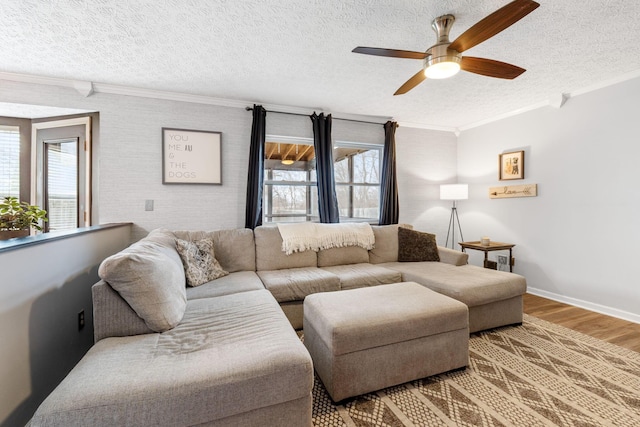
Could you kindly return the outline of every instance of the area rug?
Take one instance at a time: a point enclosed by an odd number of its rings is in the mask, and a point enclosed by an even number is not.
[[[469,365],[466,369],[418,380],[348,400],[337,406],[332,402],[320,380],[316,378],[313,394],[313,426],[572,426],[640,426],[640,354],[530,316],[526,315],[521,326],[505,327],[471,335]]]

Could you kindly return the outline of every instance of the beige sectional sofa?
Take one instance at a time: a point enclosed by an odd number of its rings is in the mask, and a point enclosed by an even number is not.
[[[311,425],[313,370],[311,358],[293,329],[302,329],[304,298],[309,294],[413,281],[468,305],[470,332],[522,322],[522,296],[526,289],[525,278],[515,274],[484,269],[467,265],[467,254],[439,247],[440,262],[398,262],[398,226],[373,226],[376,246],[370,250],[357,247],[344,247],[287,254],[281,251],[282,239],[277,227],[261,226],[254,230],[182,231],[154,230],[144,239],[105,261],[99,270],[102,280],[93,286],[95,345],[40,407],[32,419],[31,426],[118,425],[171,425],[252,426]],[[180,260],[176,261],[175,238],[194,241],[207,237],[213,239],[215,256],[228,275],[196,287],[186,287],[183,279],[175,279]]]

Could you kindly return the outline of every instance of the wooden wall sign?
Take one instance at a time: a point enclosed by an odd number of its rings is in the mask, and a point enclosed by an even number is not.
[[[489,187],[489,197],[493,199],[507,198],[524,197],[533,197],[537,196],[537,184],[527,184],[523,185],[518,185],[495,187]]]

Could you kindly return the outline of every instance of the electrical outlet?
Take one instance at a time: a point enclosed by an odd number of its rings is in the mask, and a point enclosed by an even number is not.
[[[84,328],[85,324],[85,314],[84,310],[83,310],[78,313],[78,330],[82,330]]]
[[[498,259],[499,264],[507,264],[508,262],[507,256],[500,255],[499,254]]]
[[[145,211],[153,211],[154,209],[154,200],[145,200]]]

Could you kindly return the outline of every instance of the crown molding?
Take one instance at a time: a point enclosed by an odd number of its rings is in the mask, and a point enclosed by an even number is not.
[[[95,93],[100,93],[121,95],[202,104],[236,108],[245,108],[261,102],[220,98],[208,96],[133,87],[54,77],[49,77],[7,72],[0,72],[0,80],[73,88],[85,98]],[[558,105],[557,96],[531,105],[489,118],[457,127],[441,126],[430,124],[398,121],[399,126],[403,127],[448,132],[452,132],[457,136],[463,131],[491,123],[528,112],[539,108]],[[640,77],[640,70],[636,70],[617,77],[571,92],[561,94],[562,98],[561,107],[567,99],[605,88],[625,81]],[[273,104],[262,104],[265,109],[287,113],[310,115],[316,112],[323,112],[324,108],[313,108],[289,106]],[[383,124],[388,120],[393,120],[392,117],[359,115],[346,113],[331,112],[332,116],[337,119],[371,122],[379,122]]]
[[[457,133],[459,129],[455,127],[441,126],[429,124],[416,123],[412,122],[398,121],[398,125],[401,127],[415,128],[420,129],[439,131]]]
[[[557,109],[561,108],[568,99],[572,98],[602,89],[630,80],[640,77],[640,70],[636,70],[611,79],[606,80],[590,86],[576,90],[572,92],[563,93],[553,96],[549,99],[529,106],[476,122],[458,127],[459,131],[464,131],[490,123],[521,114],[526,112],[545,107],[553,107]]]

